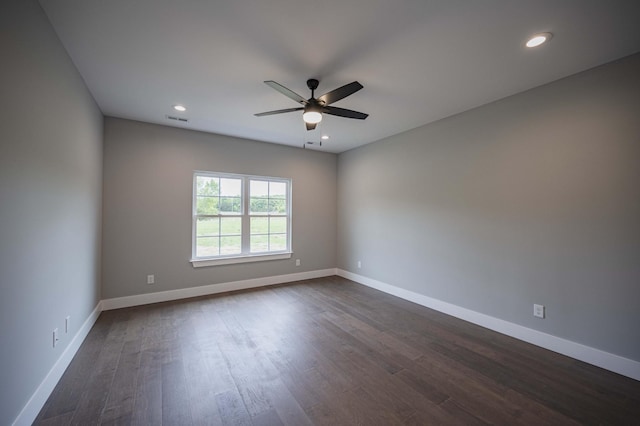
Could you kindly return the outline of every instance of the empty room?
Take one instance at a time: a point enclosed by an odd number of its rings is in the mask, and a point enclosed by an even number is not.
[[[640,4],[634,0],[476,0],[176,1],[140,0],[6,0],[0,12],[0,92],[3,103],[0,128],[0,425],[632,425],[640,420]]]

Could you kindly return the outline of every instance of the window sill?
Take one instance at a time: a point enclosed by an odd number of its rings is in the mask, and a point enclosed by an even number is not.
[[[252,255],[248,255],[214,259],[191,259],[192,266],[195,268],[212,266],[216,266],[234,264],[254,262],[277,260],[288,259],[292,257],[292,252],[285,252],[287,253],[268,254]]]

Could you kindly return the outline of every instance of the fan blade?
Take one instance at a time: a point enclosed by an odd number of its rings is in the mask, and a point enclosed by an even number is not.
[[[330,107],[323,107],[322,110],[324,113],[336,116],[363,120],[367,118],[368,114],[351,110],[335,107],[328,106]]]
[[[303,107],[299,107],[297,108],[293,108],[277,110],[265,112],[254,114],[254,115],[258,117],[271,115],[285,113],[291,112],[304,110],[304,108]]]
[[[308,131],[316,129],[317,123],[306,123],[305,121],[306,127],[306,128]]]
[[[307,105],[308,101],[304,98],[298,94],[285,87],[274,81],[264,81],[264,83],[268,85],[277,91],[288,97],[298,103],[303,105]]]
[[[355,81],[327,93],[323,95],[318,98],[319,101],[324,102],[324,105],[329,105],[342,99],[358,91],[364,87],[359,83],[359,82]]]

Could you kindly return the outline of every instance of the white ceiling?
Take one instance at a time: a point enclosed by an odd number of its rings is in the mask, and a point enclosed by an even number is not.
[[[301,147],[307,141],[318,142],[322,133],[331,136],[322,146],[323,151],[340,152],[393,135],[639,51],[640,47],[640,1],[636,0],[280,0],[40,0],[43,8],[104,114],[119,117]],[[300,106],[263,83],[273,79],[308,99],[307,78],[319,78],[318,96],[357,79],[365,87],[334,105],[371,114],[365,121],[326,116],[316,131],[306,132],[300,112],[257,118],[253,113]],[[528,35],[549,30],[555,35],[549,43],[533,50],[523,47]],[[166,114],[186,116],[190,123],[181,125],[165,119]],[[181,114],[171,109],[174,104],[184,104],[189,110]]]

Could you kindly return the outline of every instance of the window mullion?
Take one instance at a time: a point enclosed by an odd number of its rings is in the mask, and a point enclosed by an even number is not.
[[[242,250],[241,250],[243,254],[250,254],[250,216],[249,214],[250,200],[249,196],[250,192],[249,178],[245,177],[242,180],[242,201],[241,199],[242,219],[241,221],[242,225],[241,240]]]

